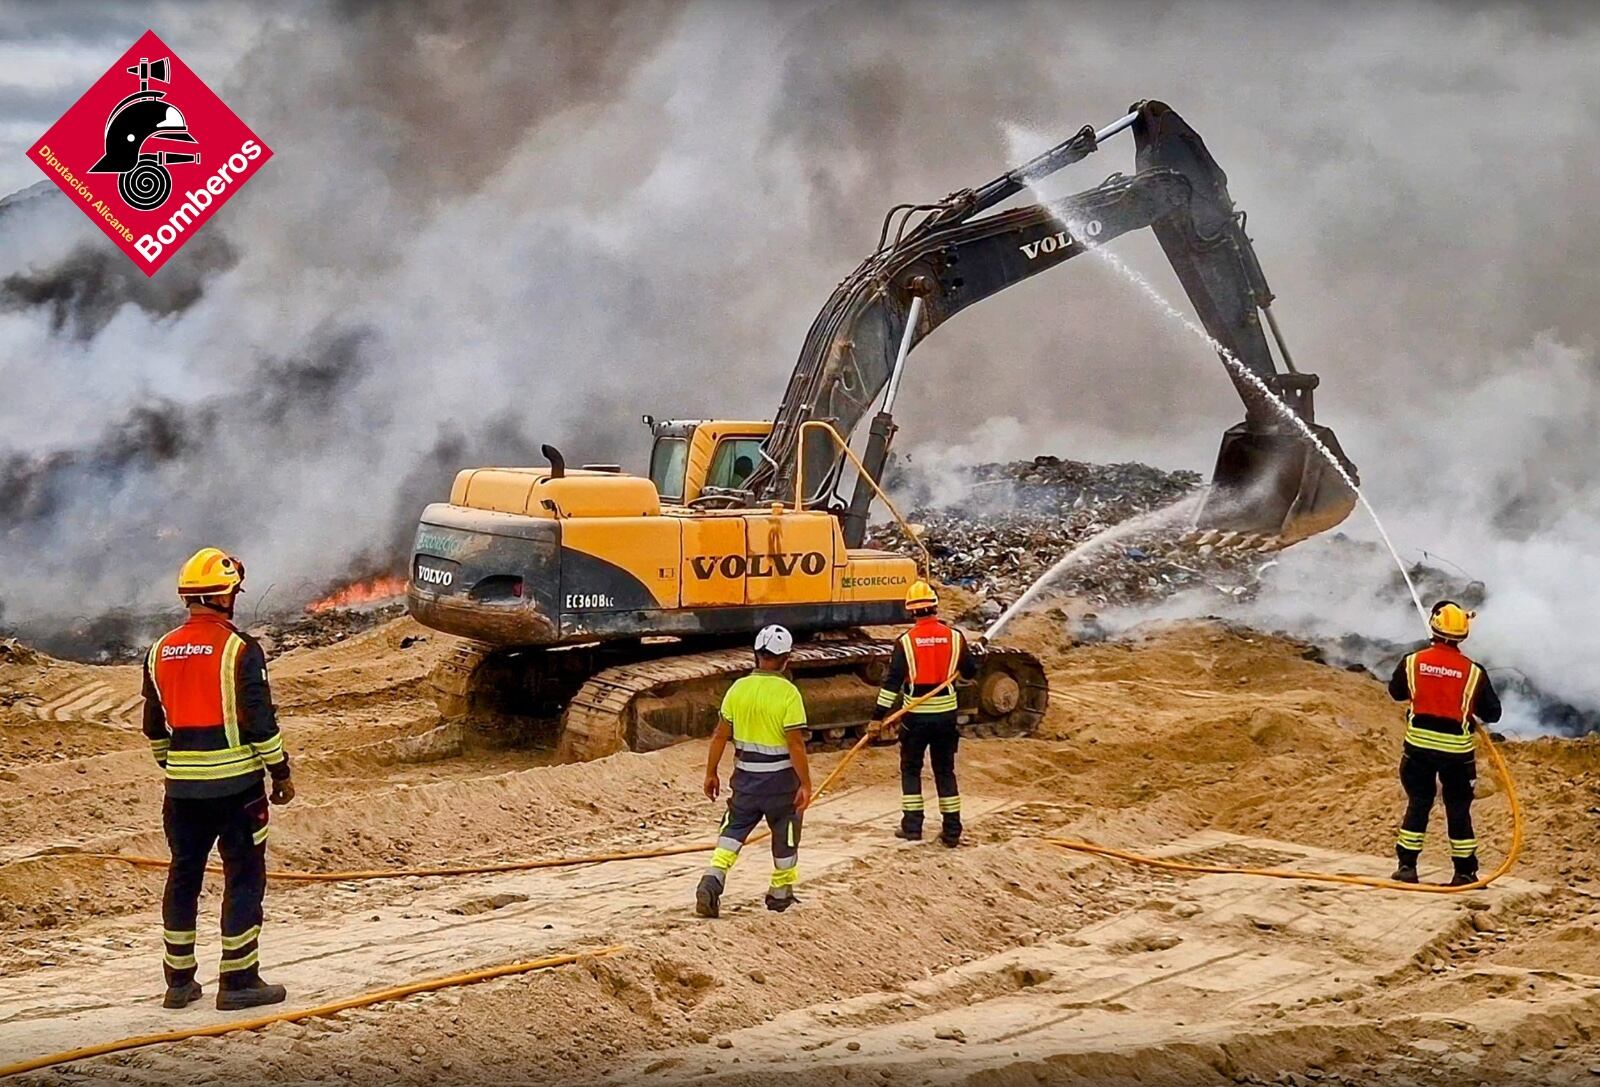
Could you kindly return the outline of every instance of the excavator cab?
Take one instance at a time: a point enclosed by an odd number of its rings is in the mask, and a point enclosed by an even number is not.
[[[754,503],[745,488],[762,458],[761,448],[773,428],[769,421],[689,420],[658,420],[646,414],[642,421],[652,430],[653,440],[649,474],[664,504],[696,507]]]

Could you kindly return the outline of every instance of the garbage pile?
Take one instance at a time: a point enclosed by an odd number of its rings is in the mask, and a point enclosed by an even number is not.
[[[34,648],[53,657],[98,664],[133,664],[141,662],[152,641],[182,620],[182,612],[171,608],[154,613],[118,609],[93,618],[78,617],[69,622],[0,630],[0,664],[26,662]],[[377,607],[335,608],[309,615],[296,612],[270,613],[258,616],[240,614],[241,623],[251,635],[260,639],[269,654],[276,655],[295,649],[323,647],[405,615],[405,605],[399,602]]]
[[[971,592],[980,600],[973,617],[991,620],[1070,550],[1133,518],[1167,507],[1193,493],[1203,481],[1195,471],[1166,471],[1135,462],[1101,465],[1041,455],[1029,461],[981,464],[956,474],[926,472],[902,463],[890,478],[891,491],[929,550],[935,579]],[[1188,524],[1158,524],[1107,546],[1062,575],[1054,591],[1096,607],[1147,602],[1187,589],[1210,588],[1232,599],[1242,599],[1253,590],[1257,569],[1271,559],[1259,552],[1229,550],[1187,540]],[[873,527],[867,545],[913,555],[917,550],[893,521]]]
[[[31,648],[14,638],[0,638],[0,665],[9,664],[31,664],[37,660],[37,655]]]
[[[311,614],[273,617],[251,627],[249,632],[259,639],[271,654],[282,654],[292,650],[320,648],[374,628],[406,614],[406,606],[402,601],[382,606],[358,608],[334,608]]]

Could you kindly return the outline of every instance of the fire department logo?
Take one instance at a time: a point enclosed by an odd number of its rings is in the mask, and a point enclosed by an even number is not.
[[[153,274],[197,232],[271,156],[271,151],[151,30],[138,40],[30,149],[29,156],[148,276]]]

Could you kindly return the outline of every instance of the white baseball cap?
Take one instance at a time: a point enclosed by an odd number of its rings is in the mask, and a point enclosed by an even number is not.
[[[763,628],[756,637],[754,649],[759,652],[764,652],[776,656],[782,656],[790,653],[793,647],[793,636],[784,626],[774,624]]]

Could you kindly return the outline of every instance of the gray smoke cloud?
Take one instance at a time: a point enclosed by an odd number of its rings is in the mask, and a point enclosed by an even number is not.
[[[1591,212],[1600,159],[1600,20],[1587,4],[1247,3],[310,5],[41,8],[9,24],[0,59],[27,63],[0,79],[0,156],[9,163],[144,25],[154,26],[273,147],[277,156],[155,283],[143,286],[87,220],[52,194],[30,190],[0,208],[0,536],[10,561],[0,586],[7,621],[166,602],[173,566],[201,541],[236,548],[284,601],[303,598],[354,567],[397,555],[421,503],[442,497],[456,467],[532,460],[542,440],[581,460],[643,461],[638,414],[769,416],[810,321],[834,284],[871,248],[886,207],[986,181],[1011,164],[1022,132],[1049,144],[1146,96],[1169,100],[1206,137],[1248,219],[1299,365],[1323,374],[1318,415],[1336,428],[1403,546],[1445,554],[1491,584],[1476,645],[1600,705],[1600,688],[1585,670],[1600,534],[1594,431],[1600,225]],[[1044,452],[1208,469],[1218,436],[1241,412],[1214,356],[1107,270],[1081,259],[965,313],[917,351],[897,410],[913,457],[955,444],[995,458]],[[1114,249],[1182,307],[1182,293],[1151,238],[1119,239]],[[1070,171],[1062,188],[1086,188],[1133,163],[1125,137]],[[1407,620],[1351,607],[1358,629]]]

